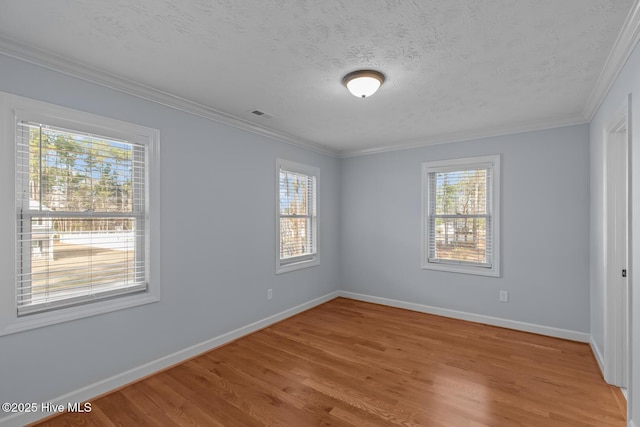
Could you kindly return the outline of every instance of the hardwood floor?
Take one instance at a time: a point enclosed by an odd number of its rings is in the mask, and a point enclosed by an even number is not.
[[[604,383],[588,344],[574,342],[339,298],[92,401],[92,413],[61,415],[43,422],[40,426],[157,426],[180,425],[224,426],[454,426],[625,426],[625,402],[619,390]]]

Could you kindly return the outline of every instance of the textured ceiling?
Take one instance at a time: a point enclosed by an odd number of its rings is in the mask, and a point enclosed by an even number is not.
[[[292,139],[318,144],[341,153],[446,140],[459,135],[489,133],[497,129],[523,129],[586,121],[583,111],[634,0],[282,0],[96,0],[79,2],[75,0],[0,0],[0,36],[191,101],[233,117],[248,121]],[[388,80],[373,97],[361,100],[349,94],[340,82],[345,73],[361,68],[374,68],[386,74]],[[250,114],[256,109],[266,112],[269,117]]]

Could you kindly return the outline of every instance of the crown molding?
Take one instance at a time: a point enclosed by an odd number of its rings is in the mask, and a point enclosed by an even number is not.
[[[333,157],[337,157],[339,153],[323,145],[265,127],[236,116],[146,85],[119,76],[48,52],[33,46],[22,43],[0,34],[0,53],[10,57],[112,89],[130,95],[230,126],[293,145],[308,150]]]
[[[384,153],[389,152],[403,150],[420,148],[428,146],[481,139],[486,138],[543,130],[588,123],[588,121],[581,115],[574,115],[556,120],[548,120],[531,123],[522,123],[518,125],[501,126],[464,132],[437,135],[430,137],[390,146],[386,146],[369,149],[353,150],[346,150],[339,153],[339,158],[345,158]]]
[[[640,0],[635,1],[620,32],[608,57],[595,85],[585,106],[583,112],[586,121],[590,122],[599,108],[604,99],[610,90],[629,57],[640,39]]]

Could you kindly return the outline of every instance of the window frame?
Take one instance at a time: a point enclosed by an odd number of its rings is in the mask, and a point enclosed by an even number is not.
[[[501,254],[500,245],[500,230],[501,226],[500,217],[500,189],[501,185],[500,170],[500,155],[482,156],[424,162],[422,164],[422,269],[496,277],[500,277],[501,272],[500,265]],[[487,166],[491,171],[491,179],[487,189],[487,196],[488,200],[487,207],[487,227],[490,231],[492,250],[492,257],[490,267],[471,262],[439,261],[430,261],[429,254],[431,237],[434,231],[431,227],[430,215],[433,199],[431,192],[430,179],[429,174],[436,172],[448,172],[468,170]]]
[[[4,271],[11,271],[11,286],[0,287],[0,336],[132,307],[160,301],[160,169],[159,130],[60,106],[0,92],[0,117],[5,130],[0,136],[1,153],[0,166],[4,171],[0,185],[0,200],[7,200],[0,212],[0,237],[8,237],[9,242],[0,244],[0,265]],[[109,299],[97,300],[51,310],[18,315],[18,304],[19,292],[17,284],[18,231],[19,208],[15,194],[18,176],[17,143],[19,121],[38,122],[52,126],[83,132],[145,145],[145,234],[144,249],[147,289],[143,292],[122,295]]]
[[[319,215],[320,169],[317,167],[283,159],[277,157],[276,161],[275,182],[276,186],[275,197],[275,221],[276,225],[275,242],[275,252],[276,274],[279,274],[320,265]],[[313,243],[315,252],[314,253],[284,260],[280,258],[281,243],[280,232],[280,221],[281,217],[280,210],[280,171],[283,170],[315,178],[314,210],[315,215],[311,215]]]

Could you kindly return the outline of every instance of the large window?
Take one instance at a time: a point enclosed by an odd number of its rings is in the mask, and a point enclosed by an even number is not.
[[[276,273],[280,273],[319,264],[318,247],[318,230],[317,199],[319,172],[318,168],[284,160],[277,159],[277,219],[276,224],[278,240],[277,251]]]
[[[19,101],[27,104],[27,109],[13,109],[15,160],[15,252],[14,327],[21,329],[56,322],[159,300],[159,281],[157,265],[158,243],[157,183],[150,178],[157,179],[157,156],[158,132],[147,128],[33,101]]]
[[[423,163],[423,193],[424,201],[423,224],[424,233],[423,252],[423,268],[493,276],[499,276],[499,156],[479,157]]]

